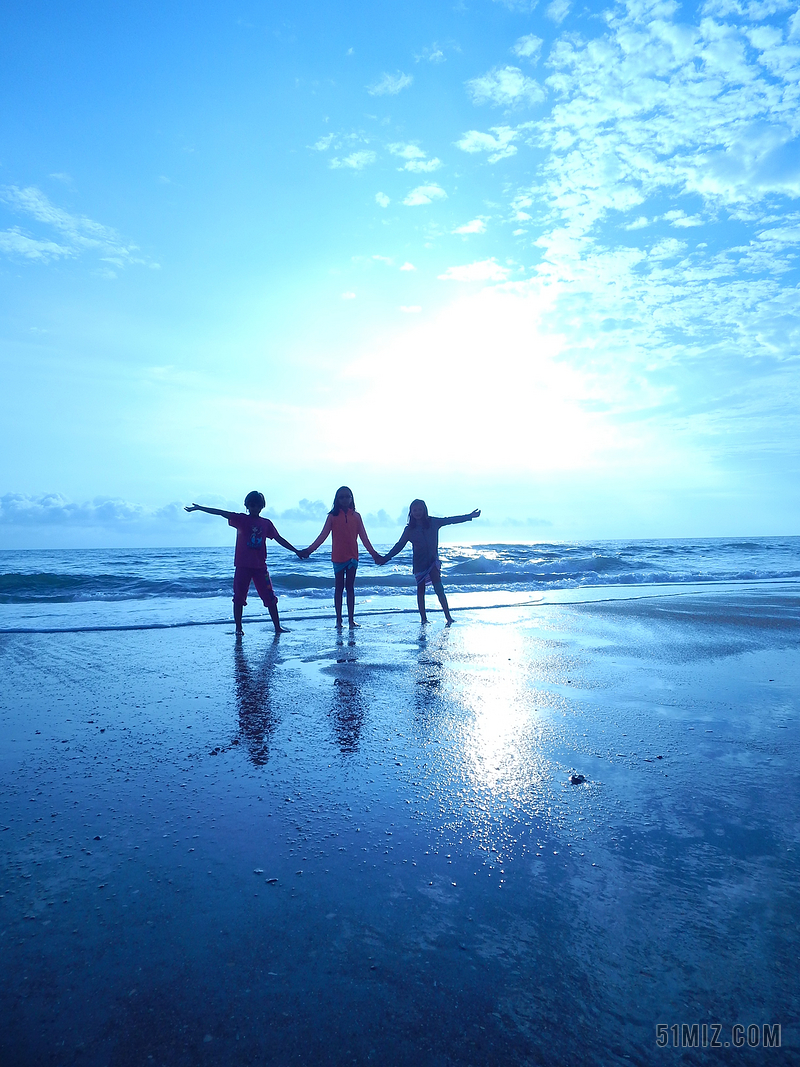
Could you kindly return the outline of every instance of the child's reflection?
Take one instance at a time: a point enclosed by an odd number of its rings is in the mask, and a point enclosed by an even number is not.
[[[442,679],[445,657],[448,643],[449,631],[444,630],[431,643],[424,639],[420,641],[415,672],[414,701],[417,713],[428,715],[443,695]]]
[[[337,642],[337,672],[333,682],[334,692],[331,712],[334,734],[344,756],[357,752],[365,716],[364,703],[362,698],[354,635],[352,631],[346,643],[341,637]]]
[[[279,654],[276,646],[271,647],[263,656],[255,669],[250,667],[240,641],[235,648],[235,679],[239,716],[239,735],[253,764],[257,766],[265,766],[269,757],[269,743],[279,721],[272,706],[271,696],[272,674]]]

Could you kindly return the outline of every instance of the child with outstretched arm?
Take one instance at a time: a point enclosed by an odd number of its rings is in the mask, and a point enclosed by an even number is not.
[[[341,486],[336,492],[332,509],[328,513],[325,523],[318,537],[305,549],[299,552],[301,558],[306,559],[327,539],[328,535],[332,535],[332,550],[331,555],[335,577],[334,598],[337,629],[342,627],[342,607],[343,593],[346,589],[349,626],[355,628],[354,609],[355,604],[354,585],[359,556],[358,543],[359,538],[376,563],[380,561],[380,557],[371,544],[365,530],[360,514],[355,510],[353,494],[349,487]]]
[[[477,509],[468,514],[441,518],[429,516],[427,506],[423,500],[417,499],[410,504],[408,522],[399,540],[386,555],[378,559],[379,564],[386,563],[401,551],[406,544],[412,544],[412,568],[417,587],[417,598],[422,624],[428,623],[425,600],[427,582],[431,584],[438,598],[449,626],[453,621],[441,579],[441,563],[438,557],[438,539],[440,527],[467,522],[480,516],[481,512]]]
[[[290,632],[280,624],[277,601],[266,564],[266,539],[274,539],[283,547],[299,555],[298,550],[280,535],[271,520],[259,516],[266,503],[263,494],[252,490],[243,501],[248,514],[231,512],[203,506],[195,503],[183,509],[188,512],[201,511],[225,518],[237,532],[234,563],[235,567],[233,587],[233,611],[237,638],[243,635],[242,615],[251,582],[255,584],[256,589],[271,617],[276,634]]]

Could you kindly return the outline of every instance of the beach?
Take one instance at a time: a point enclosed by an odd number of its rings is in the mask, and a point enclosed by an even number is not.
[[[707,587],[647,587],[500,607],[466,594],[452,598],[457,624],[447,629],[439,612],[424,629],[415,614],[373,603],[360,613],[361,628],[336,634],[327,602],[306,617],[281,606],[292,632],[274,641],[270,623],[250,622],[240,643],[229,623],[154,629],[0,634],[2,766],[0,924],[3,1065],[363,1064],[649,1064],[682,1048],[683,1063],[788,1062],[800,1055],[798,960],[800,591],[795,580]],[[667,1048],[658,1048],[658,1026],[667,1027]]]

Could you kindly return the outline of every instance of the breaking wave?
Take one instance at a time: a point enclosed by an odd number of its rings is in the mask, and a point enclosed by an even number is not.
[[[611,542],[591,544],[497,544],[477,546],[443,545],[440,551],[447,588],[472,591],[505,589],[538,591],[603,586],[773,580],[800,578],[800,537]],[[223,549],[149,550],[105,552],[100,550],[0,552],[0,604],[17,605],[230,598],[232,573],[231,551]],[[320,555],[302,562],[273,550],[270,566],[273,585],[278,593],[314,598],[329,597],[333,582],[329,560]],[[360,594],[408,593],[413,587],[408,552],[380,569],[367,560],[359,568],[357,588]]]

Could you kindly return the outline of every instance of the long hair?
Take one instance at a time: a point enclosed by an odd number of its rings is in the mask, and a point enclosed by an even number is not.
[[[352,492],[348,486],[340,486],[337,490],[334,497],[333,506],[328,514],[334,516],[338,515],[341,509],[337,501],[339,494],[345,491],[350,493],[351,498],[350,509],[354,510],[355,508],[354,500]]]
[[[430,520],[427,506],[424,500],[420,499],[414,499],[409,506],[408,527],[414,529],[418,523],[411,513],[411,509],[416,505],[421,505],[424,509],[424,517],[422,521],[422,526],[425,530],[430,527]]]

